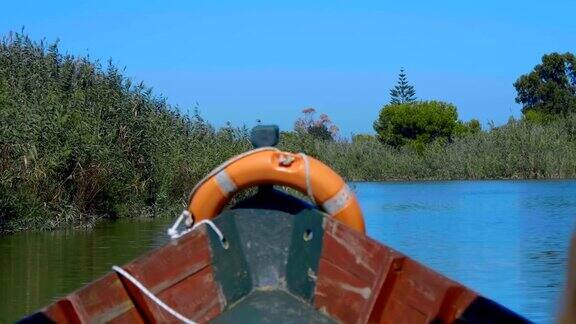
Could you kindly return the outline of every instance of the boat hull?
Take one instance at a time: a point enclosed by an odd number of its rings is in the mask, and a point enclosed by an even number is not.
[[[213,221],[227,239],[224,246],[211,227],[203,226],[123,266],[125,270],[173,309],[196,322],[262,322],[425,323],[435,322],[442,323],[516,323],[527,322],[523,317],[430,269],[397,251],[366,236],[340,223],[308,205],[294,205],[280,196],[256,199],[237,208],[224,212]],[[113,271],[25,319],[21,322],[96,323],[161,323],[178,321],[124,277]],[[270,210],[270,206],[285,206]]]

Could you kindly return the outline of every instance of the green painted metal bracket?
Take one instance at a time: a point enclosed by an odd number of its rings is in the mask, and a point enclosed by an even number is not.
[[[291,244],[289,252],[286,272],[287,286],[290,292],[308,301],[313,302],[314,292],[316,284],[319,261],[322,250],[323,236],[323,220],[325,216],[318,211],[312,210],[305,210],[294,216],[294,223]]]
[[[234,214],[224,213],[221,216],[213,220],[215,224],[223,234],[226,240],[227,249],[223,247],[217,234],[210,229],[207,229],[209,236],[212,253],[213,267],[215,278],[221,286],[227,305],[231,305],[239,299],[248,294],[252,288],[252,284],[246,260],[242,248],[236,224]]]

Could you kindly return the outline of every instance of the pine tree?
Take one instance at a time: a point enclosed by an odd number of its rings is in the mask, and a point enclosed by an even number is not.
[[[394,88],[390,90],[391,101],[389,102],[392,104],[400,104],[404,103],[413,102],[416,100],[414,87],[411,85],[409,85],[405,72],[402,67],[400,70],[398,82]]]

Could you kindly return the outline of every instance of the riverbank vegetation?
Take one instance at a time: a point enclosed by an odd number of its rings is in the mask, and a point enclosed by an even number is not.
[[[110,63],[103,66],[84,57],[76,57],[60,53],[56,44],[35,43],[22,34],[11,34],[0,43],[0,227],[3,232],[29,228],[52,228],[75,222],[82,224],[100,217],[112,218],[157,213],[169,207],[180,208],[179,203],[195,182],[224,159],[250,148],[245,129],[224,128],[216,130],[195,113],[183,114],[179,108],[169,106],[164,99],[153,96],[152,91],[141,83],[135,85]]]
[[[111,63],[103,64],[59,52],[57,44],[34,42],[25,35],[14,33],[4,38],[0,45],[0,232],[10,232],[25,229],[49,229],[72,224],[84,224],[96,219],[155,215],[179,210],[192,186],[213,168],[231,156],[250,149],[248,128],[227,126],[216,130],[195,111],[172,106],[141,83],[134,83]],[[415,106],[434,106],[447,117],[439,131],[425,123],[413,124],[414,128],[406,133],[400,139],[394,132],[390,143],[381,135],[357,135],[350,139],[339,138],[338,129],[325,114],[315,119],[313,110],[308,109],[291,130],[282,133],[280,148],[291,151],[303,151],[324,161],[350,181],[405,180],[564,178],[576,177],[576,116],[570,111],[559,114],[541,113],[535,108],[526,111],[536,111],[531,118],[512,119],[505,125],[481,130],[479,122],[458,122],[455,107],[443,103],[412,101],[390,103],[395,107],[389,116],[420,116],[422,121],[435,121],[434,115],[409,113]],[[381,125],[390,132],[399,124],[384,118]],[[405,89],[407,95],[414,96],[413,90]]]

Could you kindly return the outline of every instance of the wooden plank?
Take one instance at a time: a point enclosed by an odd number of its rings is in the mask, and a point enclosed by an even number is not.
[[[474,292],[410,259],[398,252],[354,231],[332,219],[325,219],[323,245],[315,296],[315,307],[327,313],[331,316],[345,323],[427,323],[433,320],[452,322],[459,316],[477,296]]]
[[[359,319],[366,308],[366,304],[372,294],[372,289],[370,284],[333,264],[325,259],[321,259],[319,266],[319,279],[316,286],[314,303],[316,308],[334,318],[345,323],[351,323],[360,322]]]
[[[398,279],[402,266],[406,259],[406,257],[402,256],[393,260],[391,265],[386,274],[382,274],[385,278],[375,303],[371,311],[371,314],[369,318],[368,323],[380,323],[380,319],[382,315],[384,309],[387,304],[390,300],[391,293]]]
[[[478,296],[475,292],[463,286],[457,284],[449,288],[444,296],[437,318],[440,322],[450,323],[454,321],[460,317],[469,306]]]
[[[223,297],[215,280],[212,267],[208,266],[201,271],[191,276],[158,294],[158,297],[167,304],[176,309],[183,315],[196,321],[208,320],[219,314],[224,307]]]
[[[123,267],[153,293],[167,298],[166,303],[187,316],[200,319],[207,319],[216,316],[223,307],[223,299],[214,278],[211,266],[211,254],[207,236],[204,230],[197,230],[158,249],[154,250]],[[114,273],[110,273],[91,283],[65,298],[51,305],[43,311],[49,317],[63,323],[87,322],[94,323],[114,322],[119,323],[140,323],[152,321],[171,322],[175,319],[146,297],[126,279]]]
[[[77,324],[81,323],[76,310],[70,299],[64,298],[42,310],[44,314],[53,321],[57,323],[64,323]]]
[[[134,323],[149,323],[142,319],[142,316],[134,309],[132,309],[132,311],[125,312],[122,314],[106,322],[108,324],[115,324]]]
[[[370,322],[389,323],[428,323],[432,321],[451,322],[455,320],[468,306],[475,299],[476,294],[453,281],[427,268],[413,260],[406,258],[399,268],[388,274],[389,278],[394,278],[390,285],[384,285],[380,295],[386,296],[384,301],[378,302],[370,318]]]
[[[162,248],[153,251],[122,267],[131,274],[152,292],[156,293],[162,291],[167,288],[203,269],[211,263],[211,254],[208,239],[204,229],[200,229],[186,235],[179,239],[170,242]]]
[[[365,236],[330,218],[325,218],[324,227],[323,249],[321,257],[326,259],[356,276],[364,278],[368,281],[373,281],[380,275],[382,266],[382,261],[386,258],[387,254],[393,252],[377,242]]]
[[[318,273],[318,277],[314,301],[314,306],[340,321],[347,323],[362,323],[366,322],[375,303],[388,272],[394,260],[402,255],[357,232],[334,220],[326,218],[324,224],[323,246]]]
[[[110,321],[119,316],[128,312],[130,317],[133,318],[135,323],[142,322],[142,319],[120,281],[114,273],[109,273],[103,277],[84,287],[67,297],[76,311],[78,317],[81,322],[101,323]]]
[[[170,307],[186,317],[196,321],[205,321],[214,317],[219,314],[223,307],[223,298],[219,292],[219,288],[214,280],[213,271],[210,265],[159,293],[155,295]],[[167,312],[141,292],[140,290],[129,282],[124,281],[127,290],[132,299],[143,316],[148,321],[162,323],[178,323],[179,321],[172,315]]]
[[[225,302],[219,287],[214,278],[211,253],[208,238],[203,228],[170,243],[166,246],[125,266],[126,270],[166,304],[185,316],[196,320],[214,317],[224,308]],[[136,306],[146,319],[156,322],[177,322],[175,318],[146,296],[137,288],[127,280],[122,280]]]

